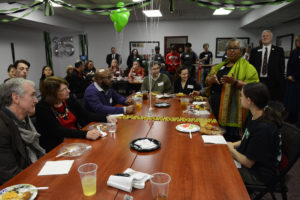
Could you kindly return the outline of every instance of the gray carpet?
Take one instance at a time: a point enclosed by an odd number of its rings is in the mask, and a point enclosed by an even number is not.
[[[289,170],[287,184],[288,190],[287,197],[288,195],[288,200],[300,200],[300,159],[298,159],[298,160],[290,171]],[[272,200],[272,198],[270,194],[267,194],[264,198],[263,196],[263,200]],[[281,200],[281,194],[275,194],[276,198],[279,200]]]

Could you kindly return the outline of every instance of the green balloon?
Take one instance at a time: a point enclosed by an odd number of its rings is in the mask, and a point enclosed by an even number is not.
[[[120,13],[119,15],[118,22],[117,20],[118,24],[119,24],[124,27],[124,25],[125,27],[128,22],[128,16],[126,14]]]
[[[110,15],[110,20],[111,18],[112,22],[116,22],[118,18],[118,13],[113,13],[113,10]]]
[[[123,26],[121,26],[118,22],[114,22],[114,27],[117,32],[121,32],[123,28]]]
[[[117,7],[121,8],[124,7],[124,3],[122,2],[118,2],[117,5]]]
[[[120,11],[122,14],[126,14],[129,19],[130,16],[130,12],[126,9],[128,8],[121,8]]]

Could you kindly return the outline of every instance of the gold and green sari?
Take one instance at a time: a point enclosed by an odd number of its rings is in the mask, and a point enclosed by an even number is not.
[[[228,83],[222,84],[222,88],[220,101],[218,121],[221,126],[241,127],[245,119],[245,111],[246,110],[242,109],[240,98],[240,90]],[[255,82],[259,82],[258,74],[255,68],[248,61],[243,58],[241,58],[236,61],[227,75],[230,76],[233,74],[236,80],[240,80],[247,83]],[[227,58],[226,60],[215,66],[210,70],[210,75],[217,73],[221,67],[226,65],[229,61]]]

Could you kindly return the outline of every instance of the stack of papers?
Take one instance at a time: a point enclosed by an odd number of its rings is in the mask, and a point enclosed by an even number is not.
[[[221,144],[227,144],[227,143],[223,136],[219,135],[202,135],[202,138],[205,144],[206,143]]]
[[[74,161],[75,160],[64,160],[60,161],[47,161],[39,173],[38,176],[47,175],[53,175],[68,174],[71,168]]]

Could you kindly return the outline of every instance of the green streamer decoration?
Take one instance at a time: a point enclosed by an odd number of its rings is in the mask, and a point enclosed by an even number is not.
[[[44,9],[43,11],[45,16],[53,16],[54,14],[54,9],[52,5],[51,0],[44,0]]]

